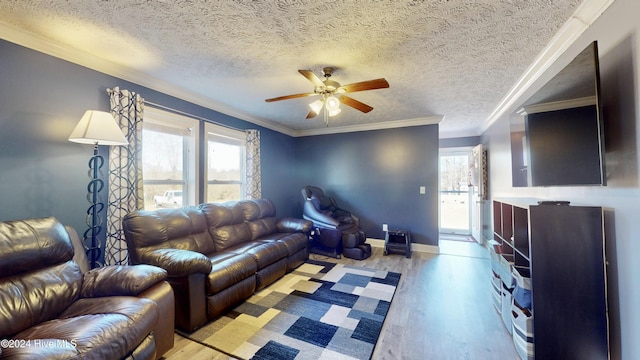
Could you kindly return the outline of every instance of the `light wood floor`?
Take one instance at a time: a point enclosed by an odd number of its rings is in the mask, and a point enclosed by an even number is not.
[[[427,359],[476,360],[514,359],[518,358],[509,334],[492,304],[490,278],[490,266],[486,249],[475,243],[441,241],[441,255],[413,252],[411,260],[402,255],[383,255],[383,249],[375,248],[371,258],[359,261],[344,258],[339,260],[311,254],[312,259],[352,264],[402,273],[400,282],[373,354],[372,359]],[[176,335],[174,348],[164,356],[168,360],[230,359],[225,355]]]

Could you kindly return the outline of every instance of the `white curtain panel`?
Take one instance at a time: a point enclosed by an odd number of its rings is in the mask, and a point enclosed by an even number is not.
[[[128,254],[122,226],[122,218],[130,212],[144,207],[142,167],[142,126],[144,106],[144,99],[138,94],[115,87],[107,90],[110,98],[111,113],[119,124],[129,144],[125,146],[111,146],[109,153],[109,181],[107,215],[107,235],[105,251],[105,265],[128,264]]]
[[[261,194],[260,145],[260,130],[250,129],[245,131],[246,135],[246,198],[249,199],[259,199],[263,196]]]

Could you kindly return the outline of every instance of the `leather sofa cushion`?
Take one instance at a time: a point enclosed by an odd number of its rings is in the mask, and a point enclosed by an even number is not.
[[[199,205],[199,207],[205,215],[209,228],[210,229],[214,229],[223,226],[238,224],[242,224],[244,221],[244,216],[242,210],[242,208],[238,207],[236,202],[230,202],[222,204],[214,203],[204,203]]]
[[[210,256],[212,267],[211,273],[207,277],[207,289],[208,295],[213,295],[245,279],[255,275],[257,271],[257,265],[252,256],[248,254],[228,252],[225,251],[212,254]]]
[[[303,233],[274,233],[259,238],[256,240],[261,241],[275,241],[283,243],[287,249],[288,255],[291,255],[308,246],[309,240],[307,235]]]
[[[62,224],[52,217],[48,218],[0,222],[0,273],[4,277],[24,272],[59,264],[72,259],[74,252],[69,236]]]
[[[228,251],[240,254],[247,254],[252,256],[257,265],[257,269],[258,271],[288,256],[288,252],[287,248],[283,243],[277,242],[263,242],[253,241],[228,249]]]
[[[236,205],[241,208],[244,218],[248,225],[251,232],[251,239],[254,240],[262,236],[276,232],[276,226],[277,222],[275,205],[269,199],[259,199],[255,200],[249,200],[241,201]]]
[[[216,251],[222,251],[251,240],[251,233],[249,227],[244,221],[242,209],[237,203],[230,203],[220,204],[207,203],[199,205],[205,215],[209,226],[209,230],[214,242]]]
[[[211,230],[210,231],[214,241],[217,251],[223,251],[245,242],[251,240],[251,234],[248,226],[245,222],[240,224],[224,226]]]
[[[5,349],[4,356],[28,359],[39,359],[66,358],[73,355],[79,358],[104,359],[120,359],[124,357],[139,345],[154,328],[160,315],[157,306],[152,300],[133,297],[105,297],[103,298],[81,299],[73,304],[57,319],[44,322],[17,334],[14,339],[32,339],[32,345],[36,339],[48,339],[46,347],[17,348]]]
[[[79,297],[83,276],[78,265],[70,260],[61,264],[13,276],[0,278],[0,338],[6,338],[40,323],[55,318],[72,304]]]
[[[139,264],[141,253],[163,248],[170,248],[194,251],[205,254],[215,251],[214,244],[208,231],[207,221],[199,207],[184,207],[175,209],[161,209],[153,211],[138,210],[128,214],[123,218],[123,226],[132,264]]]
[[[277,231],[277,218],[273,217],[269,217],[250,221],[248,221],[247,224],[251,233],[251,239],[254,240],[266,235],[271,234]]]
[[[244,218],[248,225],[252,236],[252,240],[259,239],[264,236],[279,232],[308,232],[312,224],[306,225],[306,222],[299,219],[289,218],[284,218],[278,219],[276,216],[276,208],[272,201],[265,199],[259,199],[257,200],[247,200],[239,202],[237,206],[241,207],[244,215]]]
[[[274,204],[271,200],[267,199],[258,199],[254,200],[246,200],[238,202],[237,206],[239,206],[242,210],[245,221],[253,221],[259,219],[276,216],[276,209]]]

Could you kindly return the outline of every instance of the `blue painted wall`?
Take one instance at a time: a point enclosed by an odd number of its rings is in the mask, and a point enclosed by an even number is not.
[[[306,137],[296,139],[296,180],[298,185],[299,203],[297,212],[302,215],[302,196],[299,191],[306,185],[315,185],[324,189],[327,194],[335,198],[338,205],[350,211],[359,217],[367,237],[385,239],[381,224],[386,223],[391,227],[411,230],[412,242],[437,246],[438,236],[438,125],[422,126]],[[419,191],[420,186],[426,186],[426,195],[420,195]]]
[[[481,136],[469,136],[471,137],[449,138],[444,138],[439,140],[439,144],[440,148],[461,147],[472,147],[477,145],[481,143]]]
[[[241,129],[257,127],[252,124],[144,87],[49,56],[6,41],[0,40],[0,195],[0,221],[53,215],[64,223],[73,226],[80,234],[86,229],[85,218],[88,205],[86,194],[88,161],[92,152],[92,146],[72,143],[66,139],[86,109],[109,110],[106,89],[117,86],[141,94],[146,100]],[[301,216],[301,187],[307,184],[322,186],[339,199],[340,203],[361,216],[368,237],[383,238],[381,223],[412,230],[414,242],[437,245],[437,191],[438,125],[417,127],[295,138],[261,127],[263,197],[274,200],[280,216]],[[419,186],[426,186],[428,195],[419,195]],[[101,147],[100,152],[107,157],[109,147]]]
[[[147,100],[241,129],[256,128],[261,129],[263,196],[272,199],[276,204],[279,215],[292,216],[291,202],[294,195],[290,189],[294,188],[293,169],[288,164],[294,164],[294,139],[289,136],[192,104],[156,91],[37,52],[0,39],[0,221],[47,216],[55,216],[64,223],[73,226],[81,235],[86,227],[85,218],[88,205],[86,194],[88,161],[92,153],[92,146],[72,143],[67,140],[69,135],[85,111],[89,109],[110,110],[106,89],[117,86],[139,93]],[[108,156],[108,147],[100,147],[101,154]]]

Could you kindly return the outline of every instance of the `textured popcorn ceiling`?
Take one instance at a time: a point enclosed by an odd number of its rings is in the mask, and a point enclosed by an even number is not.
[[[162,91],[170,84],[173,88],[171,94],[252,121],[277,125],[293,132],[325,127],[321,116],[306,121],[307,105],[314,97],[266,103],[264,99],[278,96],[313,91],[313,85],[298,73],[297,69],[310,69],[320,76],[323,66],[337,67],[332,79],[344,84],[385,77],[391,88],[354,93],[352,97],[374,107],[372,112],[364,114],[343,105],[343,112],[330,120],[330,127],[414,119],[442,115],[441,133],[465,132],[478,135],[479,128],[557,31],[571,16],[582,0],[471,0],[375,1],[259,0],[255,1],[115,0],[92,1],[70,0],[1,0],[0,5],[0,22],[34,35],[47,42],[101,59],[141,75]]]

